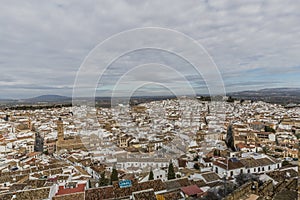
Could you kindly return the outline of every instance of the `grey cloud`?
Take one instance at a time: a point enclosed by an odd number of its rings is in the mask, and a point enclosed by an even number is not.
[[[2,91],[5,86],[12,84],[15,90],[10,92],[5,91],[6,97],[33,96],[42,92],[37,92],[34,88],[39,85],[47,87],[40,89],[46,92],[63,93],[70,97],[77,70],[88,52],[100,42],[112,35],[133,28],[152,26],[159,26],[174,29],[182,32],[195,39],[206,48],[218,66],[229,90],[233,90],[238,86],[230,84],[234,81],[244,83],[246,89],[250,78],[256,78],[261,87],[264,83],[261,77],[255,77],[255,72],[248,76],[248,70],[259,68],[275,79],[280,75],[285,76],[285,72],[292,71],[299,72],[300,54],[300,29],[299,2],[289,0],[285,1],[200,1],[196,0],[188,1],[160,0],[148,1],[120,1],[116,2],[107,0],[99,1],[33,1],[19,2],[7,1],[1,5],[0,20],[0,65],[1,73],[6,75],[0,77]],[[120,74],[120,65],[116,64],[107,74],[108,79]],[[173,66],[181,62],[177,60],[173,60],[168,56],[162,56],[157,58]],[[136,53],[127,58],[128,65],[138,63],[140,54]],[[33,85],[32,91],[28,87],[25,94],[22,88]],[[192,80],[197,82],[195,86],[203,84],[200,80]],[[182,68],[187,69],[188,65],[182,65]],[[175,78],[169,80],[176,82]],[[190,75],[188,69],[186,75]],[[248,80],[242,80],[246,76]],[[295,84],[299,83],[299,78]]]

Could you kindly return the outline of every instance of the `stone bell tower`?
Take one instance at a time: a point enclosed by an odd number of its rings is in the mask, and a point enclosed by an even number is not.
[[[64,139],[64,135],[63,122],[61,118],[59,117],[58,121],[57,122],[57,136],[56,149],[57,153],[61,148],[61,147],[63,144]]]
[[[59,118],[57,122],[57,137],[59,142],[64,140],[64,133],[63,126],[63,122],[61,118]]]

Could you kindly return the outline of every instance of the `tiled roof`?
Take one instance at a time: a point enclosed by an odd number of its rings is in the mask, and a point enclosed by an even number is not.
[[[292,169],[286,169],[288,170],[276,171],[272,171],[267,173],[268,177],[269,176],[276,181],[284,181],[286,179],[290,179],[298,176],[298,172]]]
[[[156,196],[162,196],[164,199],[169,200],[176,200],[181,199],[184,197],[181,195],[181,191],[182,190],[178,189],[177,190],[169,192],[163,193]]]
[[[191,186],[182,187],[181,189],[185,194],[189,196],[194,195],[196,195],[200,193],[204,193],[203,192],[197,185],[189,185]]]
[[[108,187],[95,188],[86,190],[85,193],[85,200],[97,200],[110,199],[114,199],[115,193],[114,195],[114,190],[113,186],[106,186]]]
[[[166,189],[170,190],[173,189],[179,188],[190,185],[190,181],[186,178],[180,178],[182,179],[177,179],[165,181]]]
[[[151,190],[140,191],[135,193],[133,193],[134,199],[137,200],[156,200],[156,197],[154,192],[151,188]]]
[[[207,186],[209,186],[211,188],[218,186],[220,186],[224,184],[223,181],[219,180],[221,181],[212,182],[207,184]]]
[[[274,162],[268,158],[259,158],[261,159],[256,159],[256,160],[260,165],[261,166],[265,166],[274,164]]]
[[[22,183],[20,184],[14,184],[11,186],[10,186],[9,190],[12,191],[24,190],[22,189],[24,188],[28,185],[26,183]]]
[[[44,179],[40,179],[36,180],[28,180],[25,182],[23,183],[27,183],[26,184],[31,186],[35,188],[37,188],[44,187],[44,186],[46,182],[46,180]]]
[[[132,193],[140,191],[143,191],[151,189],[155,192],[158,191],[165,190],[166,188],[165,184],[159,179],[160,180],[155,180],[144,182],[139,183],[135,180],[132,180],[132,186],[130,187],[124,188],[120,188],[118,184],[118,182],[113,183],[113,186],[104,187],[91,189],[86,190],[86,199],[116,199],[120,198],[129,197]]]
[[[212,182],[220,180],[220,177],[214,172],[207,172],[209,173],[205,173],[201,174],[202,176],[205,180],[205,181],[209,183],[210,182]]]
[[[230,159],[228,162],[228,170],[232,170],[242,168],[245,166],[239,161],[235,162],[232,162]],[[225,160],[223,161],[217,161],[213,162],[213,164],[220,167],[224,169],[227,169],[227,161]]]
[[[13,195],[16,195],[16,199],[44,199],[48,198],[50,189],[50,187],[42,187],[44,188],[33,189],[17,191],[5,193],[1,193],[0,196],[0,200],[3,200],[12,199]]]
[[[80,192],[84,192],[85,186],[87,184],[78,184],[77,187],[71,188],[64,188],[64,186],[59,186],[59,189],[57,193],[55,194],[58,195],[62,195],[76,193]]]
[[[105,171],[105,166],[103,165],[97,166],[99,165],[95,165],[91,167],[91,169],[98,173],[100,173],[104,171]]]
[[[245,159],[241,159],[240,162],[247,168],[259,167],[260,165],[259,161],[258,163],[254,158],[243,158]]]
[[[273,199],[276,200],[296,200],[298,197],[298,193],[295,191],[294,191],[287,190],[283,191],[279,193],[276,194]]]
[[[208,185],[203,181],[205,180],[200,179],[202,180],[192,181],[191,180],[191,184],[194,184],[198,186],[198,187],[202,187]]]
[[[202,159],[206,162],[212,162],[211,158],[206,158],[206,157]]]
[[[83,168],[79,166],[75,166],[76,169],[83,175],[89,175]]]
[[[82,200],[86,199],[84,197],[85,193],[84,192],[80,192],[80,193],[69,194],[65,195],[54,196],[52,199],[53,200]]]
[[[275,163],[281,163],[281,160],[280,159],[276,159],[276,158],[270,156],[269,159],[273,161]]]

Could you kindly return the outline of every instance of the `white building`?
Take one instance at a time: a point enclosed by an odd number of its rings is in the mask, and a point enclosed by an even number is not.
[[[141,169],[150,168],[155,169],[163,167],[168,167],[169,163],[169,160],[167,159],[161,158],[117,158],[117,163],[116,165],[117,169],[123,169],[127,170],[134,169],[134,168]]]

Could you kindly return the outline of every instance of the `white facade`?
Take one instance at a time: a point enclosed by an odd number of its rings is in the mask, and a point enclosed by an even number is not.
[[[222,177],[226,176],[227,178],[232,177],[233,177],[242,173],[246,173],[246,171],[245,167],[234,169],[229,170],[225,169],[224,169],[221,167],[214,165],[213,167],[213,171],[219,175],[221,177]]]
[[[117,163],[116,165],[117,169],[123,169],[128,170],[131,168],[137,168],[141,169],[148,168],[156,169],[164,167],[168,167],[169,163],[169,161],[168,159],[164,159],[146,158],[119,158],[117,159]],[[173,164],[176,166],[176,163]]]

